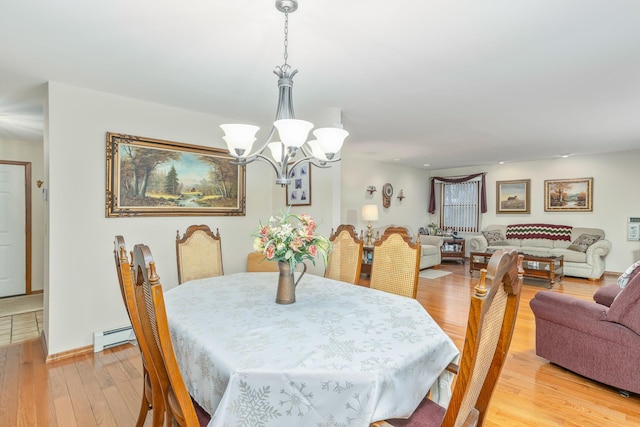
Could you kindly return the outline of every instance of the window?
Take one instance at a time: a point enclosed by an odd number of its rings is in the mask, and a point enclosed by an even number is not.
[[[461,232],[477,232],[479,227],[479,193],[480,181],[468,181],[460,183],[441,183],[441,216],[440,220],[441,228]]]

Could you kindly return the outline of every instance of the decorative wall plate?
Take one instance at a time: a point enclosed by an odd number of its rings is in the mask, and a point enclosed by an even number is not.
[[[382,193],[383,207],[387,208],[391,206],[390,205],[391,198],[393,194],[393,188],[391,184],[389,183],[385,183],[387,184],[384,184]]]

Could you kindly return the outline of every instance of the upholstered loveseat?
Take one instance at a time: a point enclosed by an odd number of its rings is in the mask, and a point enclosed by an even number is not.
[[[524,253],[541,256],[564,255],[564,275],[600,280],[605,271],[605,258],[611,249],[611,242],[606,240],[604,230],[596,228],[587,228],[548,224],[515,224],[511,225],[491,225],[485,228],[480,235],[474,236],[469,239],[470,252],[482,252],[488,249],[515,248]]]
[[[372,239],[376,238],[376,236],[381,237],[386,229],[389,227],[403,227],[407,229],[409,235],[413,241],[419,240],[421,246],[420,267],[421,270],[431,267],[437,266],[441,264],[441,247],[443,244],[443,238],[439,236],[433,236],[418,234],[415,235],[411,227],[404,225],[395,225],[391,224],[382,227],[372,228]]]
[[[536,354],[557,365],[589,378],[628,392],[640,393],[640,274],[635,274],[623,290],[616,284],[604,286],[594,294],[594,302],[551,291],[539,291],[530,302],[530,306],[535,316],[536,330]]]

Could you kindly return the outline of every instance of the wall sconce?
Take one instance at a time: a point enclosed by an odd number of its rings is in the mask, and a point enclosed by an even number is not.
[[[404,196],[403,191],[402,189],[401,189],[398,196],[396,197],[401,201],[407,196]]]
[[[377,191],[375,186],[368,186],[366,190],[367,191],[368,191],[371,196],[373,193],[373,192]]]

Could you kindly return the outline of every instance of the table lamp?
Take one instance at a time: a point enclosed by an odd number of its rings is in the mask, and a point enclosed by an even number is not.
[[[378,210],[377,205],[364,205],[362,208],[361,214],[363,221],[368,221],[367,230],[367,237],[365,242],[365,246],[372,246],[373,244],[371,237],[371,221],[378,221]]]

